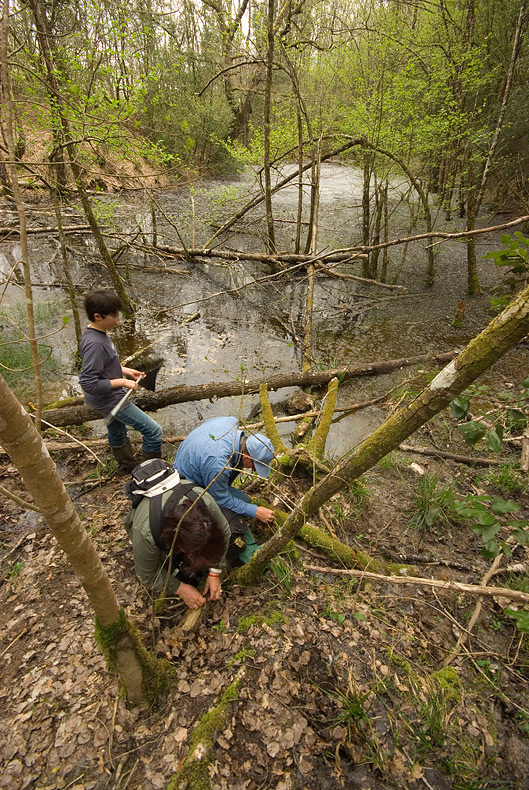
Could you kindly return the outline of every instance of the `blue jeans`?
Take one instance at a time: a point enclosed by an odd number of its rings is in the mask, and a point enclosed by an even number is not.
[[[155,453],[160,450],[162,442],[162,430],[159,424],[152,419],[138,407],[129,401],[120,408],[118,413],[113,419],[108,426],[108,440],[111,448],[119,448],[123,446],[127,438],[127,426],[140,432],[143,436],[143,451],[147,453]]]

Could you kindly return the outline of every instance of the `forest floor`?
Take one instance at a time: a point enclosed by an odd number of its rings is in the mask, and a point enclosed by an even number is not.
[[[349,577],[335,561],[300,542],[276,560],[255,589],[228,588],[220,601],[209,606],[195,632],[183,632],[178,626],[184,611],[181,604],[155,617],[146,593],[135,579],[131,549],[121,523],[129,505],[116,472],[99,478],[84,455],[62,454],[59,468],[108,572],[119,600],[151,649],[174,664],[176,675],[171,694],[148,712],[126,704],[95,643],[93,615],[83,590],[52,535],[37,515],[4,498],[0,499],[2,580],[0,591],[1,674],[0,753],[0,788],[163,790],[184,762],[197,726],[235,680],[239,681],[236,698],[229,703],[227,720],[213,738],[209,773],[212,790],[316,790],[404,788],[411,790],[515,790],[529,787],[528,636],[518,633],[500,598],[484,597],[482,613],[462,649],[444,668],[479,599],[473,594]],[[330,501],[313,522],[386,564],[409,565],[408,574],[478,584],[491,564],[481,556],[480,538],[443,509],[450,492],[503,496],[519,504],[519,517],[529,517],[529,487],[510,456],[511,466],[481,468],[397,451],[386,458],[346,492]],[[468,446],[459,446],[453,422],[445,413],[413,437],[416,444],[468,453]],[[0,465],[1,484],[25,498],[17,473],[4,457]],[[522,572],[503,573],[490,583],[529,590],[529,574]],[[308,484],[301,478],[284,482],[283,490],[295,501]],[[503,566],[528,559],[519,545]],[[431,506],[441,502],[441,518],[433,520]],[[426,526],[418,529],[409,522],[412,514]]]

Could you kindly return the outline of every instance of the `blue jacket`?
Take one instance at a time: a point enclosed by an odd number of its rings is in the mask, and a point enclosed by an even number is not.
[[[257,506],[244,501],[233,494],[230,484],[239,472],[235,468],[240,460],[239,447],[243,431],[237,428],[238,422],[235,417],[220,417],[210,419],[192,431],[180,445],[175,458],[174,465],[181,477],[194,482],[207,490],[220,507],[227,508],[241,515],[252,518],[256,515]]]

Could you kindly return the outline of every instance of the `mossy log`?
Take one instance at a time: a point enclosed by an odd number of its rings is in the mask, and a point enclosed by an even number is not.
[[[208,770],[213,758],[213,751],[217,735],[224,730],[227,724],[231,703],[236,701],[243,672],[242,669],[223,694],[218,704],[202,717],[193,733],[188,754],[183,765],[173,777],[166,790],[209,790],[211,782]]]
[[[266,382],[269,391],[292,386],[316,386],[327,384],[332,378],[337,377],[342,381],[357,377],[383,374],[404,367],[425,363],[436,363],[443,364],[453,358],[457,352],[452,351],[438,355],[422,355],[329,370],[303,373],[293,372],[257,378],[246,381],[220,382],[170,388],[157,393],[143,392],[134,395],[134,403],[145,411],[153,411],[173,404],[206,399],[236,396],[258,393],[261,385]],[[84,404],[44,410],[42,417],[54,426],[76,425],[101,418],[101,413]]]
[[[340,562],[344,568],[359,568],[364,569],[368,567],[374,572],[383,572],[387,567],[379,560],[362,551],[357,550],[345,544],[313,525],[305,523],[297,535],[304,542],[312,548],[318,549],[332,560]],[[232,570],[229,579],[230,583],[250,586],[258,580],[260,573],[252,581],[240,580],[248,565]],[[282,510],[274,509],[275,522],[279,525],[285,524],[289,514]],[[252,497],[253,504],[269,506],[266,502]]]

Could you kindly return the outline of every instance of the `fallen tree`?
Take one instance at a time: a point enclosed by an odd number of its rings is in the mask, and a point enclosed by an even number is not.
[[[173,404],[193,401],[258,393],[261,385],[265,383],[270,391],[292,386],[317,386],[326,384],[335,377],[342,381],[363,376],[378,375],[418,364],[435,362],[439,364],[445,364],[456,356],[457,351],[450,351],[436,355],[423,355],[322,371],[300,372],[272,375],[249,380],[226,382],[216,382],[186,387],[173,387],[157,393],[138,392],[134,399],[135,404],[146,411],[154,411]],[[43,411],[43,417],[54,426],[76,425],[101,418],[101,413],[85,405],[69,405]]]
[[[519,294],[517,298],[457,355],[413,401],[388,417],[383,424],[361,443],[353,454],[345,457],[334,470],[308,491],[278,532],[255,553],[249,563],[232,574],[232,580],[241,584],[253,584],[259,579],[271,559],[297,535],[304,524],[326,501],[364,473],[442,410],[506,352],[526,336],[529,331],[529,285]]]

